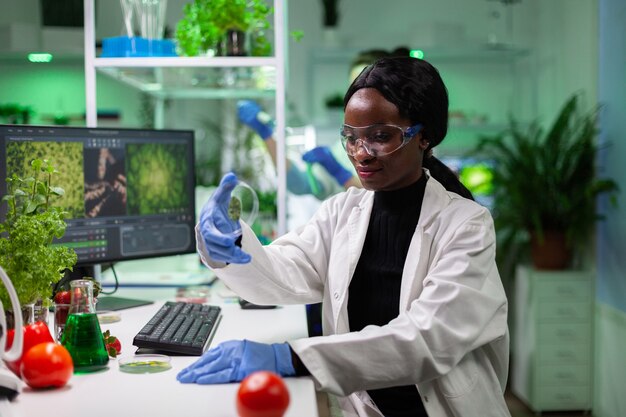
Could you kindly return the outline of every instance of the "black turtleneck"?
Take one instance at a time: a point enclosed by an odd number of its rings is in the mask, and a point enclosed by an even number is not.
[[[427,178],[423,173],[419,180],[408,186],[399,190],[375,192],[373,206],[366,237],[360,258],[349,286],[348,311],[350,331],[358,331],[369,325],[383,326],[398,316],[402,274],[410,243],[419,219]],[[427,416],[422,404],[419,394],[414,385],[367,391],[383,414],[389,417],[408,417]]]

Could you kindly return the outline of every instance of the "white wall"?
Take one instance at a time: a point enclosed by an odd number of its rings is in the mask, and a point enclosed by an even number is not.
[[[0,26],[10,23],[15,22],[38,24],[41,22],[40,13],[39,0],[0,0]]]
[[[580,90],[587,94],[587,105],[591,106],[597,102],[598,56],[598,26],[597,22],[598,10],[597,1],[541,1],[535,18],[538,28],[534,47],[537,54],[537,72],[539,100],[538,115],[552,116],[564,102],[568,95]],[[533,30],[532,25],[528,30]]]

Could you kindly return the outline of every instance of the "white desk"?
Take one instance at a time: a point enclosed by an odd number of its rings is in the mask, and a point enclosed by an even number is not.
[[[235,400],[238,384],[210,385],[182,384],[175,380],[177,373],[197,359],[198,357],[172,356],[172,369],[165,372],[150,374],[131,374],[119,372],[117,359],[110,359],[108,370],[91,374],[73,375],[65,388],[52,390],[36,391],[26,388],[11,404],[15,417],[144,417],[176,416],[237,417]],[[284,306],[270,310],[243,310],[235,303],[227,303],[218,296],[219,291],[213,291],[209,303],[221,305],[223,317],[210,346],[214,346],[225,340],[246,338],[261,342],[280,342],[307,335],[305,307],[301,306]],[[108,329],[121,340],[122,353],[119,357],[131,356],[137,348],[131,344],[133,337],[166,300],[174,298],[175,288],[156,289],[122,288],[117,296],[160,300],[154,304],[120,311],[122,321],[115,323],[101,325],[103,331]],[[286,378],[291,400],[285,417],[318,417],[318,412],[313,382],[308,378]]]

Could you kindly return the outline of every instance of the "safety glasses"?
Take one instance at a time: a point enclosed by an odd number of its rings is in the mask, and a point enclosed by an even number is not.
[[[356,127],[345,124],[340,129],[341,142],[348,155],[353,157],[357,155],[358,149],[362,146],[370,156],[377,157],[387,156],[403,147],[414,137],[420,132],[423,125],[419,124],[406,128],[390,124],[378,124],[362,127]]]

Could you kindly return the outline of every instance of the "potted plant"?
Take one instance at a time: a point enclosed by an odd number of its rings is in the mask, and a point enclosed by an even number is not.
[[[76,253],[71,249],[53,244],[53,239],[62,237],[66,228],[65,213],[61,208],[51,206],[52,200],[63,195],[65,190],[52,184],[52,177],[59,172],[46,160],[36,159],[32,161],[32,177],[21,178],[14,174],[7,178],[8,191],[1,201],[7,204],[6,219],[0,225],[0,264],[4,269],[15,287],[20,304],[24,306],[42,301],[46,305],[52,297],[53,285],[61,279],[66,269],[72,269],[77,259]],[[9,306],[9,296],[4,287],[0,287],[0,300],[4,306]]]
[[[587,112],[580,111],[579,94],[574,94],[564,104],[550,128],[546,131],[535,121],[525,128],[512,118],[509,125],[501,134],[482,138],[474,152],[492,157],[495,163],[493,180],[495,197],[494,204],[494,220],[498,238],[498,251],[499,263],[508,269],[519,260],[519,254],[527,253],[529,248],[534,267],[538,269],[565,269],[572,266],[572,259],[582,260],[574,255],[588,248],[596,221],[602,218],[596,207],[596,197],[607,193],[615,203],[618,186],[613,180],[599,177],[596,165],[598,146],[596,142],[597,126],[597,108]]]
[[[265,35],[264,31],[269,28],[268,17],[272,10],[264,0],[194,0],[194,2],[185,5],[183,10],[184,16],[178,23],[175,36],[181,53],[188,56],[195,56],[211,49],[219,55],[248,55],[243,42],[247,35],[251,36],[252,46],[251,50],[252,55],[261,56],[269,55],[271,51],[271,46]]]
[[[268,7],[264,0],[212,0],[212,6],[214,10],[213,20],[215,25],[221,30],[225,37],[225,46],[221,46],[228,56],[246,55],[245,46],[245,37],[247,33],[251,36],[252,46],[253,50],[251,55],[269,55],[271,47],[264,33],[269,27],[268,16],[272,9]]]

